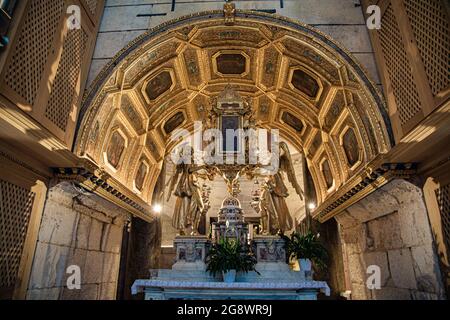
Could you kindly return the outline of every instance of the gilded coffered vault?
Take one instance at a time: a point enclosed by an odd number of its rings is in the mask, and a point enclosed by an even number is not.
[[[193,131],[193,121],[205,121],[207,109],[213,99],[229,85],[251,101],[257,121],[266,128],[279,129],[282,138],[304,153],[315,184],[319,207],[316,212],[321,212],[321,204],[344,189],[348,182],[363,181],[369,172],[383,165],[383,156],[391,147],[392,135],[385,105],[377,90],[359,65],[344,48],[337,45],[333,40],[311,27],[274,15],[238,10],[225,14],[221,11],[206,12],[184,17],[152,29],[129,44],[102,71],[85,97],[79,119],[75,152],[79,156],[88,158],[131,190],[135,191],[143,201],[150,201],[162,158],[174,147],[169,140],[170,135],[177,127]]]

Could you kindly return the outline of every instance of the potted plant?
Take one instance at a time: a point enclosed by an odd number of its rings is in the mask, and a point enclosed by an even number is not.
[[[238,241],[232,240],[223,240],[218,243],[214,244],[209,251],[206,259],[207,265],[207,269],[214,277],[218,273],[222,273],[224,282],[229,283],[235,282],[236,272],[244,272],[255,271],[256,259],[254,255],[248,250],[244,249]]]
[[[315,235],[310,230],[307,234],[303,235],[295,232],[289,237],[282,235],[282,237],[285,241],[285,247],[289,258],[294,257],[298,260],[300,266],[300,270],[306,272],[311,272],[312,267],[311,260],[319,269],[325,269],[328,256],[326,249],[318,239],[320,235]]]

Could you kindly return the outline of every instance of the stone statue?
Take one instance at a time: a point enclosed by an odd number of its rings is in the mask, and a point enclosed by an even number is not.
[[[261,234],[265,235],[274,234],[279,230],[276,217],[273,214],[273,210],[269,210],[268,205],[270,201],[270,193],[269,186],[265,180],[262,185],[262,189],[261,198],[259,204],[258,212],[260,213],[261,217],[261,225],[262,229]]]
[[[190,230],[189,235],[198,235],[198,228],[201,217],[204,211],[204,205],[201,192],[201,188],[198,183],[196,178],[193,173],[204,168],[203,167],[188,163],[182,162],[176,165],[176,171],[170,182],[169,193],[167,199],[168,202],[172,193],[177,197],[172,220],[172,226],[178,230],[179,230],[180,235],[186,235],[186,230]]]
[[[280,148],[279,167],[276,173],[266,178],[263,188],[260,205],[261,219],[263,230],[263,234],[270,234],[283,233],[290,230],[294,227],[292,218],[286,203],[285,198],[289,196],[288,190],[283,180],[282,172],[285,172],[290,182],[302,200],[303,200],[303,191],[298,183],[296,179],[292,161],[288,146],[285,142],[280,142]]]

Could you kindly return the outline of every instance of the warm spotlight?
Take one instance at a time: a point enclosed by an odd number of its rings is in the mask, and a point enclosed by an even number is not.
[[[308,208],[311,210],[317,209],[316,208],[316,207],[315,203],[312,203],[312,202],[308,204]]]
[[[156,213],[161,213],[162,211],[162,206],[158,204],[157,204],[153,206],[153,211]]]

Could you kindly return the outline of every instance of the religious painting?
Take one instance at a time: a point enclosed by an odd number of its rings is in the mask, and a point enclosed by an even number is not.
[[[172,80],[170,73],[168,71],[164,71],[149,81],[145,89],[147,95],[149,99],[154,100],[158,98],[161,95],[168,90],[169,90],[173,83]]]
[[[359,147],[358,143],[357,138],[353,129],[351,128],[346,131],[346,132],[343,137],[343,146],[347,159],[348,163],[351,167],[355,165],[359,160]]]
[[[185,121],[185,117],[183,113],[184,112],[178,112],[165,122],[164,127],[164,132],[165,130],[166,134],[170,134],[171,133]]]
[[[318,93],[320,88],[319,85],[315,79],[308,74],[302,70],[297,69],[293,73],[292,79],[291,82],[294,87],[308,96],[312,98],[316,97]]]
[[[112,135],[109,142],[106,153],[108,161],[114,168],[118,167],[123,153],[125,148],[125,140],[123,136],[117,131],[115,131]]]
[[[220,121],[221,121],[220,125],[222,136],[222,152],[229,152],[234,153],[239,152],[240,148],[240,142],[238,132],[237,130],[241,128],[241,117],[233,115],[225,115],[220,117]],[[229,130],[229,137],[227,134],[227,130]]]
[[[147,166],[144,162],[141,162],[139,166],[138,170],[136,174],[135,181],[135,186],[139,191],[143,191],[142,190],[146,176],[147,176],[148,167]]]
[[[282,115],[282,121],[290,126],[298,132],[302,132],[304,126],[301,120],[296,117],[290,113],[288,112],[284,112]]]
[[[322,172],[324,179],[326,183],[327,189],[330,189],[333,185],[334,180],[333,177],[331,169],[328,160],[325,160],[322,164]]]
[[[242,54],[236,53],[232,53],[228,54],[223,54],[219,55],[216,59],[217,67],[217,71],[223,74],[243,74],[246,70],[246,58]]]

